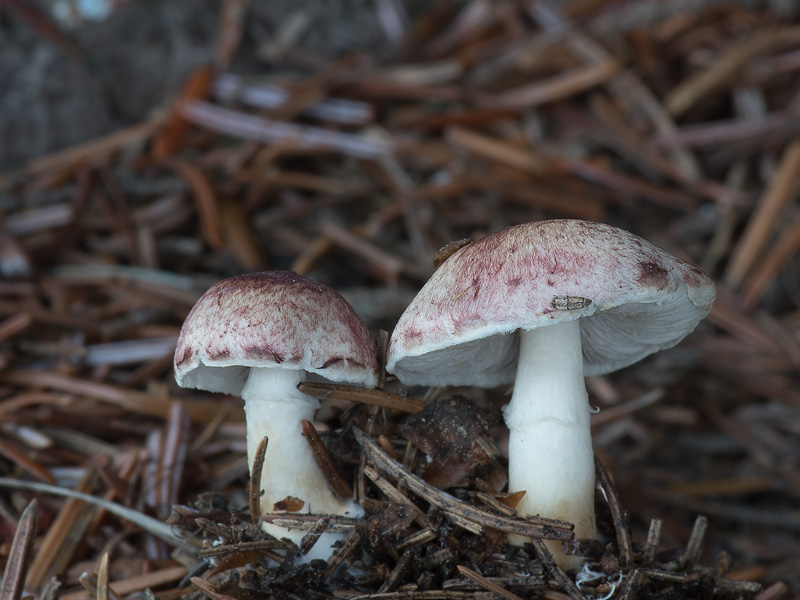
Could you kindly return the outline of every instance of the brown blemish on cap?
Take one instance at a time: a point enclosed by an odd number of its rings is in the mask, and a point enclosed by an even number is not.
[[[694,287],[699,286],[706,277],[705,273],[695,265],[685,261],[679,261],[684,268],[682,271],[682,280],[690,287]]]
[[[669,274],[667,270],[659,264],[655,262],[650,261],[638,263],[640,270],[638,281],[643,284],[651,286],[657,289],[662,289],[669,284]]]
[[[328,368],[333,365],[339,363],[344,363],[344,359],[341,357],[331,357],[331,358],[321,365],[320,369],[324,369]]]
[[[267,344],[263,346],[257,345],[243,348],[243,355],[249,359],[264,360],[276,364],[282,364],[286,358]]]
[[[415,339],[420,338],[423,334],[421,330],[415,327],[411,327],[404,332],[404,335],[409,339]]]
[[[191,357],[193,353],[192,347],[186,346],[179,349],[175,356],[175,365],[181,365],[188,361]]]
[[[224,360],[230,357],[230,351],[225,350],[212,354],[208,354],[208,358],[213,362]]]

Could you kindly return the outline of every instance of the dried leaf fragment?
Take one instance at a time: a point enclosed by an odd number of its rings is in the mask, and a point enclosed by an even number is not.
[[[273,511],[278,512],[299,512],[304,507],[305,503],[304,501],[296,497],[288,496],[273,504]]]

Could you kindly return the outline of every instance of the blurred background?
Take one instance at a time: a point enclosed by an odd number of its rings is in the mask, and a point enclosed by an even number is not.
[[[0,475],[84,490],[165,519],[171,507],[213,490],[246,507],[247,469],[239,400],[178,389],[172,377],[172,351],[182,321],[198,296],[217,280],[244,272],[289,268],[340,290],[376,335],[389,330],[431,272],[437,250],[453,240],[479,238],[513,224],[553,218],[578,218],[620,226],[701,267],[718,282],[718,300],[710,316],[683,343],[616,374],[589,379],[595,446],[616,484],[636,541],[644,543],[652,518],[664,521],[660,549],[685,547],[698,514],[709,519],[699,563],[717,574],[775,585],[770,598],[800,596],[800,206],[800,4],[793,0],[467,0],[220,0],[3,0],[0,11]],[[97,510],[79,520],[82,504],[4,487],[0,491],[0,558],[6,560],[21,512],[31,498],[39,497],[39,549],[28,574],[28,589],[40,590],[55,576],[69,589],[109,551],[113,579],[177,567],[165,548],[143,542],[124,522]],[[485,408],[497,409],[507,401],[507,390],[458,390]],[[158,597],[179,597],[171,579]],[[406,392],[390,379],[386,389]]]

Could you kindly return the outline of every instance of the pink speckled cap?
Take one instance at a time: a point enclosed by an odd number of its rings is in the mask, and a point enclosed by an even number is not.
[[[183,324],[175,351],[174,368],[176,380],[180,386],[238,395],[247,379],[249,367],[270,367],[286,369],[303,369],[332,381],[350,383],[371,387],[377,385],[378,371],[375,346],[364,323],[341,295],[328,287],[291,272],[273,271],[242,275],[221,281],[208,290],[197,302]]]
[[[457,250],[433,275],[402,315],[390,339],[387,369],[407,385],[470,385],[490,387],[513,382],[518,354],[518,330],[529,330],[580,318],[585,375],[598,375],[630,365],[650,354],[677,344],[707,315],[715,298],[715,284],[699,269],[672,256],[639,237],[609,225],[573,220],[552,220],[514,226]]]

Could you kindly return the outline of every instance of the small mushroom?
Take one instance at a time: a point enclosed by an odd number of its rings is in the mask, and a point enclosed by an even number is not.
[[[349,304],[334,290],[291,272],[275,271],[242,275],[221,281],[208,290],[197,302],[183,324],[176,348],[174,366],[176,381],[181,386],[241,396],[245,401],[248,461],[251,471],[258,446],[264,436],[268,436],[268,445],[261,477],[261,514],[281,511],[288,507],[308,513],[362,516],[364,511],[350,498],[340,498],[333,493],[307,442],[302,435],[302,420],[312,420],[320,401],[298,391],[297,385],[311,374],[333,381],[373,387],[377,384],[377,361],[375,347],[366,327]],[[325,532],[306,558],[328,558],[332,551],[329,545],[343,536]],[[262,529],[276,536],[298,541],[305,532],[262,523]]]
[[[611,372],[636,362],[650,354],[677,344],[707,315],[716,296],[713,282],[695,267],[672,256],[639,237],[609,225],[573,220],[554,220],[514,226],[459,249],[443,263],[403,313],[389,341],[387,369],[407,385],[465,385],[492,387],[514,382],[513,396],[503,412],[509,429],[509,491],[527,491],[517,508],[521,513],[565,520],[575,524],[575,538],[595,538],[594,492],[595,481],[588,398],[583,377]],[[548,544],[562,567],[579,566],[581,558],[564,556],[558,544]],[[511,538],[512,543],[525,543],[526,539]]]

